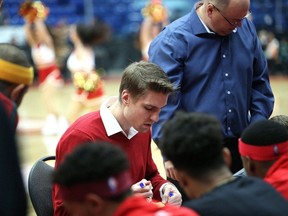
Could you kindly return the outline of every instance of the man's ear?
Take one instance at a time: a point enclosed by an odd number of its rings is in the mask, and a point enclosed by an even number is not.
[[[185,171],[181,171],[177,170],[177,179],[179,183],[179,184],[183,190],[184,190],[186,194],[190,199],[195,198],[195,196],[197,189],[197,179],[196,181],[191,177]]]
[[[95,194],[91,193],[85,196],[85,201],[87,209],[87,211],[91,212],[91,215],[101,215],[104,210],[105,205],[105,201],[100,197]]]
[[[213,12],[214,12],[213,7],[211,4],[208,4],[206,12],[207,13],[210,18]]]
[[[249,176],[257,176],[256,171],[257,173],[257,170],[256,165],[254,160],[253,160],[248,156],[241,156],[243,164],[243,166],[245,169],[245,170]]]
[[[18,107],[20,105],[24,96],[28,89],[28,88],[29,87],[24,84],[20,84],[13,88],[13,90],[11,91],[10,98],[11,99],[17,104]]]
[[[223,150],[223,157],[225,162],[230,169],[230,167],[232,162],[230,150],[226,147],[224,147]]]
[[[179,183],[183,188],[188,186],[188,182],[187,175],[185,172],[181,171],[175,170],[175,172],[177,175],[177,180]]]
[[[121,94],[122,104],[127,105],[129,103],[129,99],[130,95],[128,91],[127,90],[123,90]]]

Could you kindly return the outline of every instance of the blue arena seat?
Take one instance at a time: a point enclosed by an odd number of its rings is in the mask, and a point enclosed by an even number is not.
[[[112,26],[114,34],[122,34],[126,32],[131,32],[132,29],[139,26],[143,19],[141,12],[141,9],[150,1],[146,0],[139,0],[135,1],[127,0],[91,0],[93,4],[93,12],[95,16],[105,21],[106,20]],[[85,1],[81,0],[41,0],[50,10],[50,14],[54,18],[48,17],[47,22],[50,25],[56,25],[60,19],[66,18],[69,23],[79,22],[85,20],[85,7],[84,5]],[[273,17],[275,16],[276,1],[272,0],[255,0],[251,2],[251,7],[256,28],[261,28],[266,25],[264,17],[266,15]],[[163,3],[169,8],[172,21],[182,15],[189,12],[192,8],[196,0],[163,0]],[[8,1],[4,1],[3,6],[3,10],[5,10],[11,25],[23,25],[23,21],[18,13],[19,7],[23,0],[10,0]],[[282,0],[282,19],[278,20],[278,25],[281,24],[285,31],[288,31],[288,26],[287,22],[288,16],[286,12],[288,8],[288,0]],[[132,32],[138,31],[136,29]]]

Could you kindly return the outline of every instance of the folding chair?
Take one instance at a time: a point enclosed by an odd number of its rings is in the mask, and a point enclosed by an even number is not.
[[[51,175],[54,168],[45,162],[55,160],[55,156],[45,156],[45,157],[38,159],[30,170],[28,180],[28,190],[32,205],[37,215],[38,216],[53,216],[53,212],[52,193],[52,182]]]

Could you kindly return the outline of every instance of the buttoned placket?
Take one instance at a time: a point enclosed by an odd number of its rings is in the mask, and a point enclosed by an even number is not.
[[[233,112],[232,107],[232,96],[233,91],[230,80],[232,75],[231,71],[227,71],[227,68],[231,68],[229,66],[231,57],[229,55],[229,38],[227,37],[225,38],[223,38],[221,45],[221,56],[222,54],[221,63],[222,69],[224,77],[224,85],[225,95],[226,107],[225,107],[227,119],[226,130],[228,135],[231,136],[232,136],[232,130],[231,132],[232,122],[232,116]]]

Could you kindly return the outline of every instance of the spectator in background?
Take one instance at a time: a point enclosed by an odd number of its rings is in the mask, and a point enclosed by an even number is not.
[[[161,177],[153,160],[151,150],[151,136],[150,129],[152,124],[158,120],[158,116],[160,111],[166,104],[168,96],[174,91],[174,86],[170,82],[168,78],[161,68],[157,65],[149,62],[142,61],[132,63],[124,70],[120,84],[119,91],[119,96],[109,98],[101,106],[99,111],[89,113],[78,118],[67,130],[59,140],[56,150],[56,161],[55,166],[57,169],[66,156],[77,146],[85,142],[94,142],[98,140],[107,141],[119,146],[125,151],[129,159],[131,166],[130,168],[133,180],[131,189],[134,193],[145,197],[148,199],[152,198],[165,204],[181,205],[182,199],[181,195],[174,185]],[[54,212],[55,216],[66,215],[65,209],[63,209],[61,196],[57,185],[53,185],[53,194]],[[169,196],[170,192],[174,196]]]
[[[268,31],[267,34],[267,42],[264,53],[267,59],[269,68],[270,74],[274,74],[277,72],[278,68],[277,68],[279,52],[279,41],[275,36],[275,35],[272,31]]]
[[[103,42],[108,38],[110,30],[106,24],[96,20],[94,24],[78,24],[71,27],[70,32],[70,38],[74,46],[74,50],[72,52],[69,56],[67,62],[67,67],[71,73],[73,82],[75,89],[75,94],[73,94],[72,103],[68,110],[68,119],[70,123],[71,123],[83,114],[90,111],[95,111],[99,109],[101,104],[105,98],[104,84],[101,78],[101,74],[97,71],[97,67],[95,63],[95,59],[94,46]]]
[[[56,24],[51,30],[54,40],[55,49],[57,64],[58,65],[64,80],[70,81],[71,76],[70,75],[69,71],[67,69],[66,64],[68,56],[71,52],[72,51],[72,47],[70,43],[69,42],[69,32],[70,26],[67,22],[65,18],[59,20]]]
[[[267,30],[263,29],[260,29],[258,32],[258,37],[261,43],[263,51],[264,49],[265,51],[268,41],[268,34]]]
[[[197,3],[190,13],[169,24],[151,43],[149,51],[149,60],[162,68],[173,83],[179,87],[176,97],[170,98],[167,104],[162,110],[159,116],[159,121],[152,126],[152,137],[156,144],[161,140],[161,132],[163,124],[174,115],[177,110],[184,110],[190,112],[205,112],[216,116],[221,121],[224,145],[229,148],[232,155],[231,171],[235,172],[242,168],[242,162],[238,150],[238,139],[245,128],[251,123],[263,119],[269,118],[273,110],[274,98],[270,84],[267,63],[253,23],[247,18],[250,14],[250,0],[239,1],[235,0],[205,0]],[[165,160],[166,173],[168,177],[174,178],[173,167],[170,162]]]
[[[262,215],[264,216],[283,215],[288,215],[288,208],[287,201],[270,185],[260,179],[251,177],[234,178],[229,168],[231,157],[228,148],[224,147],[222,141],[221,125],[219,121],[214,115],[203,113],[189,113],[179,112],[163,126],[163,137],[160,143],[160,148],[163,153],[174,165],[177,179],[190,199],[189,201],[183,203],[183,206],[189,207],[193,209],[202,216],[213,216],[234,215],[249,216]],[[261,133],[260,136],[266,135]]]
[[[0,4],[0,26],[3,25],[7,25],[9,23],[7,14],[3,8],[2,8]],[[0,3],[1,4],[2,4],[2,0]]]
[[[280,193],[288,200],[288,130],[284,126],[273,120],[263,120],[255,123],[247,127],[244,131],[239,142],[239,151],[241,155],[243,163],[246,173],[250,176],[254,176],[262,178],[269,183]]]
[[[192,211],[183,207],[177,207],[151,202],[147,202],[143,196],[133,196],[131,191],[132,179],[129,169],[129,164],[127,156],[121,148],[109,143],[99,141],[95,143],[93,142],[86,143],[78,147],[63,160],[62,164],[53,172],[53,182],[59,185],[59,191],[63,198],[65,208],[71,215],[92,216],[137,216],[159,215],[188,216],[194,216],[199,215]]]
[[[15,131],[18,123],[18,118],[17,107],[21,104],[22,100],[33,80],[34,73],[33,68],[25,52],[16,46],[11,44],[5,43],[0,43],[0,100],[3,104],[5,108],[11,124]]]
[[[33,2],[27,2],[23,3],[20,9],[20,14],[25,18],[25,25],[24,27],[27,40],[31,48],[31,52],[32,58],[38,73],[39,86],[42,99],[47,110],[47,116],[43,127],[41,131],[43,135],[58,135],[63,133],[68,128],[68,124],[65,118],[61,115],[59,105],[57,104],[59,89],[63,87],[64,81],[56,61],[55,49],[53,39],[48,27],[44,21],[48,15],[48,9],[43,5],[41,1],[37,1]],[[35,16],[35,11],[37,12]]]
[[[282,74],[287,76],[288,74],[288,39],[286,34],[284,34],[282,38],[281,37],[279,52],[279,60],[280,70],[282,73]]]

